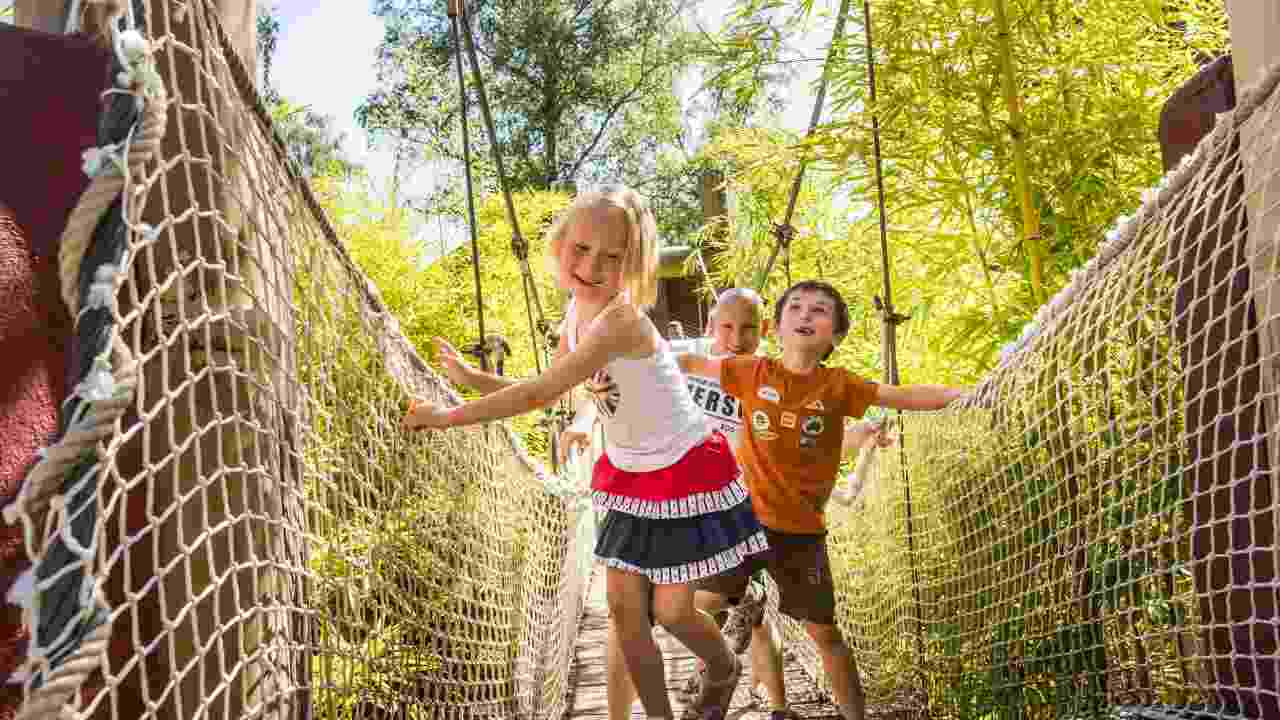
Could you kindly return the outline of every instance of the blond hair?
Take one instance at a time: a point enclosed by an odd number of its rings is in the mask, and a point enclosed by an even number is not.
[[[608,185],[597,190],[579,194],[567,210],[562,213],[549,232],[548,250],[553,261],[559,258],[564,238],[572,222],[584,211],[602,209],[620,211],[626,226],[625,251],[621,266],[622,289],[629,294],[630,302],[643,310],[653,307],[657,299],[657,272],[659,260],[659,244],[654,216],[643,196],[634,190],[622,185]]]
[[[757,319],[763,319],[766,313],[765,302],[758,292],[750,288],[740,287],[734,287],[725,290],[719,294],[714,305],[708,315],[708,320],[713,320],[720,309],[734,302],[739,301],[745,302],[752,306],[757,315]]]

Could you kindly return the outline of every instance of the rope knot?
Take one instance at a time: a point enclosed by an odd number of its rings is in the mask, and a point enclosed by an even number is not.
[[[529,245],[527,241],[517,232],[513,232],[511,243],[511,247],[513,254],[519,261],[523,262],[527,261]]]
[[[797,235],[797,231],[795,227],[789,223],[773,223],[771,232],[777,240],[780,246],[787,248]]]
[[[120,148],[118,144],[111,143],[103,146],[88,148],[82,152],[82,169],[88,178],[94,178],[108,171],[113,171],[117,174],[124,174],[124,161],[120,153]]]
[[[873,298],[874,307],[881,316],[883,321],[895,326],[899,325],[911,319],[911,314],[904,315],[896,312],[892,306],[884,303],[880,296],[876,295]]]

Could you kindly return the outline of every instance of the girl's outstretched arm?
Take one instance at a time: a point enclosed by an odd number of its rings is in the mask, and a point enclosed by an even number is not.
[[[456,385],[469,387],[483,394],[488,394],[518,383],[519,379],[509,378],[481,370],[470,363],[450,344],[442,338],[436,337],[434,341],[437,349],[437,356],[447,377]]]
[[[478,399],[451,409],[446,409],[425,401],[418,401],[412,404],[403,424],[409,429],[442,428],[488,422],[518,415],[552,404],[562,395],[585,380],[612,360],[634,352],[645,342],[645,322],[638,310],[629,306],[622,306],[599,318],[597,326],[574,351],[558,358],[547,370],[534,378],[518,382]]]
[[[469,387],[484,395],[492,393],[521,382],[520,378],[510,378],[481,370],[470,363],[450,344],[444,339],[438,337],[434,340],[437,350],[437,356],[447,377],[456,385]],[[562,334],[555,355],[556,360],[567,353],[567,338]]]
[[[854,469],[845,479],[843,486],[838,482],[830,498],[840,506],[849,506],[859,496],[868,485],[877,449],[890,447],[896,441],[887,431],[887,420],[877,422],[862,420],[847,427],[844,436],[843,454],[846,458],[858,453],[858,458]]]

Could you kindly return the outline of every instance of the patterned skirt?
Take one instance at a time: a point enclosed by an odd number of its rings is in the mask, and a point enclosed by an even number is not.
[[[740,470],[725,438],[717,431],[672,465],[657,471],[633,473],[616,468],[605,453],[597,462],[593,471],[592,496],[596,509],[607,510],[595,549],[597,559],[610,567],[647,576],[655,584],[687,583],[724,572],[741,564],[747,556],[764,551],[768,547],[764,532],[754,514]]]

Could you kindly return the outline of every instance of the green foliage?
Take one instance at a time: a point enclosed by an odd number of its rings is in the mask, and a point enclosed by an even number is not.
[[[259,6],[256,22],[256,48],[260,73],[258,80],[259,93],[269,113],[276,131],[284,142],[291,162],[296,170],[309,179],[320,176],[349,176],[362,172],[362,168],[348,158],[342,149],[346,134],[335,131],[334,118],[313,111],[286,98],[272,82],[271,74],[281,26],[275,6]]]
[[[423,262],[424,246],[438,244],[417,228],[414,217],[404,209],[391,209],[366,186],[324,179],[316,184],[322,202],[358,265],[368,275],[405,334],[427,360],[435,356],[434,338],[443,338],[460,349],[477,342],[479,332],[470,244],[464,243],[428,266]],[[520,266],[511,250],[511,230],[500,195],[482,198],[477,209],[482,292],[486,334],[502,334],[512,348],[504,368],[506,376],[525,377],[535,374],[539,361],[546,368],[545,358],[535,359],[535,352],[543,352],[532,337]],[[529,263],[546,319],[554,330],[565,305],[546,257],[545,229],[570,200],[567,195],[551,192],[520,193],[514,199],[523,234],[529,242]],[[523,435],[533,455],[545,457],[546,433],[535,424],[543,417],[536,413],[512,419],[512,427]]]
[[[275,5],[258,5],[256,24],[256,49],[260,71],[259,84],[263,98],[269,103],[279,100],[278,94],[271,80],[271,72],[277,47],[281,26]]]
[[[864,312],[872,295],[881,294],[879,244],[872,163],[871,111],[878,113],[882,130],[894,306],[914,318],[899,329],[903,381],[970,380],[992,366],[1002,345],[1012,340],[1039,305],[1032,291],[1018,203],[1012,192],[1012,157],[1008,107],[1001,88],[998,39],[989,3],[974,0],[872,1],[880,98],[877,108],[870,105],[859,12],[851,20],[848,39],[830,66],[829,118],[812,141],[755,127],[727,128],[718,134],[709,153],[730,171],[730,186],[741,209],[721,274],[725,280],[745,281],[762,266],[773,241],[768,224],[782,217],[787,188],[803,158],[813,161],[797,210],[801,235],[790,251],[794,276],[821,275],[841,286]],[[1155,130],[1161,105],[1178,85],[1195,72],[1198,61],[1225,49],[1225,16],[1221,3],[1198,0],[1152,3],[1141,0],[1040,0],[1010,4],[1011,43],[1029,162],[1029,180],[1047,254],[1046,290],[1056,292],[1092,254],[1117,217],[1137,206],[1140,191],[1154,184],[1161,173]],[[842,352],[844,363],[856,367],[879,352],[879,318],[870,317]],[[724,37],[764,64],[774,35],[758,22],[755,31]],[[738,2],[740,18],[772,8],[775,24],[785,9],[802,18],[807,3]],[[833,214],[840,219],[824,228],[818,218]],[[778,266],[769,288],[780,287]]]
[[[410,707],[408,717],[430,718],[440,706],[491,700],[510,689],[510,676],[489,674],[491,668],[510,668],[523,643],[540,636],[528,627],[529,603],[559,583],[559,565],[546,572],[550,558],[560,557],[571,513],[510,451],[505,434],[477,429],[411,435],[398,427],[410,378],[393,377],[379,335],[386,329],[365,304],[361,287],[325,239],[313,242],[300,232],[294,268],[297,351],[297,388],[305,394],[300,461],[307,502],[309,605],[316,619],[312,671],[317,679],[314,703],[318,718],[372,717]],[[335,181],[325,178],[317,185],[356,261],[385,286],[384,301],[407,315],[443,307],[430,302],[414,305],[412,293],[421,277],[404,216],[386,212],[356,188],[340,195]]]
[[[649,174],[653,156],[680,132],[680,107],[672,87],[685,62],[685,41],[678,17],[679,3],[669,0],[589,1],[571,5],[553,0],[521,0],[517,2],[469,2],[474,37],[501,152],[513,189],[550,189],[609,179],[634,180]],[[420,0],[377,0],[373,11],[385,21],[387,32],[379,53],[379,84],[359,112],[362,123],[370,130],[411,137],[420,144],[425,160],[461,160],[458,79],[446,3]],[[468,63],[469,117],[473,157],[486,177],[491,177],[489,140],[484,133]]]

